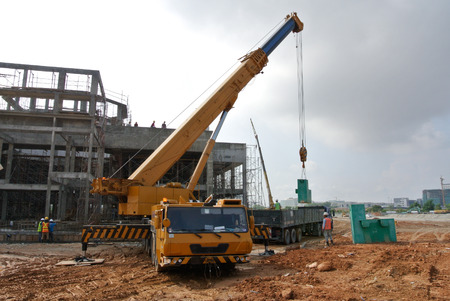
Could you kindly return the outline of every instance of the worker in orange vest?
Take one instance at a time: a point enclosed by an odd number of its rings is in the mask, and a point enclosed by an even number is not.
[[[42,242],[48,242],[49,238],[49,218],[47,217],[45,217],[45,219],[42,223]]]
[[[334,245],[333,238],[332,240],[333,221],[329,216],[328,218],[328,213],[326,212],[323,213],[324,217],[323,221],[322,228],[324,235],[326,243],[326,246],[329,246],[329,240],[333,246]]]

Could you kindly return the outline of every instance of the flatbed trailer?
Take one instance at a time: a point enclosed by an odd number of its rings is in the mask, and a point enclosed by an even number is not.
[[[307,206],[303,207],[299,207],[296,209],[283,209],[279,210],[267,209],[248,210],[249,214],[253,214],[255,221],[255,229],[251,232],[253,241],[267,240],[273,242],[279,242],[287,245],[293,243],[301,241],[303,235],[322,236],[322,230],[323,214],[327,209],[323,206]]]

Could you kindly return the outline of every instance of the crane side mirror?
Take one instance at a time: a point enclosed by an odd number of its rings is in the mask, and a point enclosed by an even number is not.
[[[249,216],[249,225],[251,230],[253,230],[255,227],[255,220],[253,215],[251,216]]]
[[[162,221],[162,225],[167,228],[168,227],[169,227],[171,223],[169,219],[167,218],[166,218]]]

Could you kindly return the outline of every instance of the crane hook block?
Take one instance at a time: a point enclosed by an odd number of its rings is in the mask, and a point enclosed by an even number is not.
[[[302,146],[300,149],[299,153],[300,155],[300,159],[302,163],[302,167],[305,168],[305,163],[307,160],[307,151],[306,147]]]

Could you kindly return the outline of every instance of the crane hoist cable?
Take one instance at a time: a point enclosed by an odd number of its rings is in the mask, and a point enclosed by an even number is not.
[[[302,178],[306,178],[306,174],[305,163],[307,160],[306,137],[305,114],[304,92],[303,85],[303,73],[302,42],[302,32],[296,34],[296,45],[297,67],[297,84],[298,90],[297,94],[298,98],[299,120],[299,136],[300,148],[299,152],[300,156],[300,160],[302,163]]]

